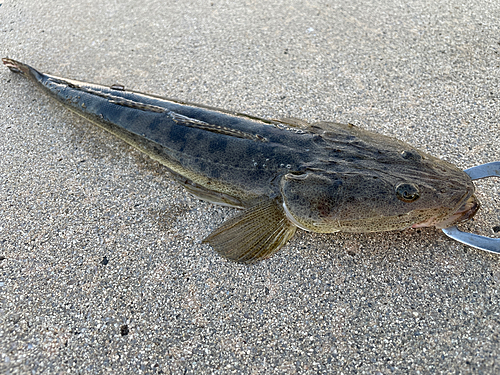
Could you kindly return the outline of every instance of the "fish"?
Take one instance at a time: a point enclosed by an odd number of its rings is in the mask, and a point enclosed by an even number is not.
[[[205,201],[241,209],[240,213],[224,222],[204,239],[220,256],[236,262],[250,264],[271,257],[293,237],[297,229],[320,233],[350,232],[361,233],[400,230],[423,227],[445,228],[471,219],[480,207],[471,178],[465,172],[448,162],[432,156],[394,138],[369,131],[353,125],[326,121],[314,123],[296,119],[268,119],[125,89],[122,85],[105,86],[41,73],[29,65],[4,57],[2,62],[12,71],[28,78],[44,91],[72,111],[111,133],[166,167],[175,179],[189,192]]]

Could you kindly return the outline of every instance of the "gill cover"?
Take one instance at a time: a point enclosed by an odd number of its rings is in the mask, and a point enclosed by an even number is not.
[[[330,177],[310,172],[302,173],[289,173],[284,176],[281,183],[281,191],[283,199],[283,204],[285,212],[289,220],[301,229],[308,230],[315,230],[315,224],[325,221],[328,217],[335,216],[335,211],[338,207],[342,198],[343,184],[341,180],[334,177]]]

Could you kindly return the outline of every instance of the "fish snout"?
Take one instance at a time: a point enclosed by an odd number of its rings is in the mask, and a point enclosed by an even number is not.
[[[458,210],[443,221],[436,224],[436,227],[440,229],[450,227],[469,220],[475,215],[481,206],[478,200],[475,195],[472,195],[462,204]]]

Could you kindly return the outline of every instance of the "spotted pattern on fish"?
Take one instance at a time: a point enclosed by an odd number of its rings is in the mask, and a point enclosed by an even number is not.
[[[196,196],[214,203],[243,208],[243,212],[213,231],[205,240],[221,255],[234,261],[249,263],[271,256],[293,236],[297,227],[305,230],[328,233],[343,231],[355,233],[394,230],[425,226],[449,226],[471,218],[479,207],[471,179],[466,173],[449,163],[438,159],[396,139],[364,130],[355,126],[328,122],[312,124],[296,119],[271,120],[127,90],[120,86],[107,87],[41,73],[25,64],[6,58],[3,63],[14,72],[22,74],[69,109],[115,135],[167,167],[179,183]]]

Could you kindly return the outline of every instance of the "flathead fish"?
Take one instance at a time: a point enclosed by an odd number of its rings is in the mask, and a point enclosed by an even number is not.
[[[471,178],[452,164],[434,157],[396,139],[367,131],[355,126],[332,122],[308,123],[294,119],[270,120],[128,90],[120,86],[108,87],[41,73],[25,64],[4,57],[3,63],[14,72],[20,73],[71,110],[117,136],[168,168],[176,180],[190,192],[202,199],[215,203],[244,209],[240,214],[224,223],[205,239],[219,254],[234,261],[249,263],[269,257],[283,246],[294,234],[297,228],[319,233],[346,232],[376,232],[428,226],[444,228],[470,219],[479,208]]]

